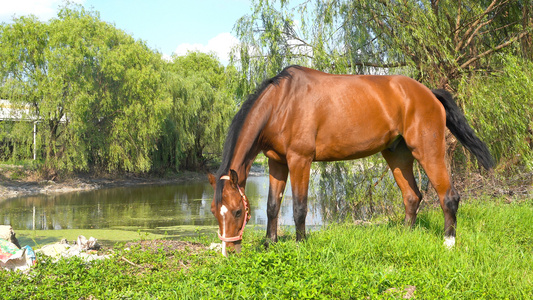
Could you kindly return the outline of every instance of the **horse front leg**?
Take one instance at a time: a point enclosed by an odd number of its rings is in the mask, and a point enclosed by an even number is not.
[[[288,168],[286,164],[280,163],[270,159],[268,160],[269,170],[269,180],[270,184],[269,189],[267,207],[267,215],[268,219],[266,237],[266,245],[267,247],[269,242],[277,242],[278,219],[280,207],[288,176]]]
[[[310,171],[312,159],[299,156],[292,156],[288,159],[289,165],[291,185],[293,196],[293,214],[296,230],[296,240],[299,241],[304,239],[306,235],[305,223],[307,212],[308,190]]]

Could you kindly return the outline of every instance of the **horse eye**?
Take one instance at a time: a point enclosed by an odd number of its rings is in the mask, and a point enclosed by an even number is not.
[[[236,211],[235,212],[234,214],[235,218],[239,218],[242,214],[242,209],[240,209]]]

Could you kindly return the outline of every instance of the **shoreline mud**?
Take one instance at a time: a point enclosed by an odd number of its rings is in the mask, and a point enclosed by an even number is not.
[[[12,180],[0,177],[0,202],[14,198],[37,195],[53,195],[66,193],[87,191],[107,188],[149,185],[161,185],[185,182],[190,181],[206,179],[206,174],[200,173],[190,173],[168,178],[148,177],[139,177],[97,178],[76,176],[63,180],[58,181],[46,180]]]

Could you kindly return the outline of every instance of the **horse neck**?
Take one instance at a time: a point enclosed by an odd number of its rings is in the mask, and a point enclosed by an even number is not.
[[[270,101],[264,101],[267,96],[272,93],[265,91],[264,95],[261,96],[254,105],[246,117],[236,142],[232,160],[231,161],[230,168],[237,172],[240,184],[244,186],[252,164],[254,160],[261,150],[263,150],[258,142],[260,134],[270,118],[271,109],[271,105]]]
[[[262,128],[260,125],[255,123],[245,127],[243,127],[243,132],[239,137],[236,144],[234,153],[233,158],[230,165],[230,169],[236,170],[239,180],[239,184],[244,187],[252,164],[256,157],[262,149],[258,146],[257,142],[257,138]],[[260,129],[256,127],[261,127]]]

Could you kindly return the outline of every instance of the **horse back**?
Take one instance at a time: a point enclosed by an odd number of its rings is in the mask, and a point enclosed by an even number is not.
[[[291,79],[283,82],[277,87],[269,91],[268,99],[271,103],[271,116],[263,131],[262,140],[273,156],[282,157],[292,152],[308,156],[312,156],[313,160],[322,161],[353,159],[368,156],[386,149],[396,140],[407,133],[422,122],[430,122],[445,123],[444,109],[428,88],[409,77],[394,75],[335,75],[304,68],[293,70]]]

